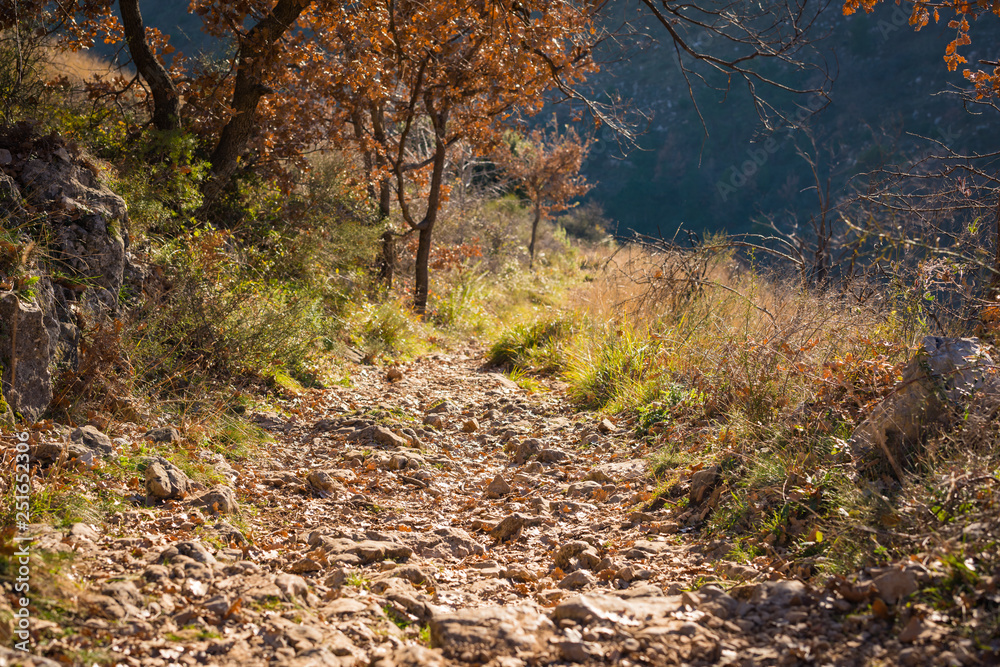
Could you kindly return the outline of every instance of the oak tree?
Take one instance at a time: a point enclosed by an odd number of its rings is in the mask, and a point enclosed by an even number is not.
[[[554,120],[551,127],[535,129],[525,138],[514,135],[510,143],[505,146],[498,159],[501,166],[522,188],[532,208],[532,220],[529,247],[529,267],[533,267],[539,222],[552,215],[566,210],[575,205],[575,200],[584,195],[593,187],[580,172],[590,147],[590,140],[582,139],[572,126],[561,135]]]
[[[512,3],[499,0],[425,3],[399,0],[343,7],[338,30],[326,34],[322,40],[327,52],[340,58],[339,76],[331,79],[341,112],[353,128],[349,136],[362,152],[383,212],[387,213],[391,196],[407,229],[417,235],[414,305],[417,312],[425,311],[429,290],[428,268],[434,227],[449,191],[447,179],[451,151],[460,142],[477,154],[488,155],[501,143],[504,132],[516,119],[539,111],[552,88],[570,89],[596,68],[593,60],[594,14],[601,3],[534,0]]]

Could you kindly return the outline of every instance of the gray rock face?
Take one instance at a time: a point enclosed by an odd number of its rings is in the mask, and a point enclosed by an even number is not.
[[[172,499],[181,498],[187,495],[190,485],[190,481],[186,474],[169,461],[160,457],[149,464],[145,471],[145,488],[148,497],[155,499]]]
[[[0,365],[2,369],[2,395],[13,411],[20,414],[28,421],[36,421],[44,413],[52,399],[52,383],[49,365],[51,356],[51,349],[49,333],[45,325],[44,314],[37,305],[23,303],[13,292],[0,293]]]
[[[34,288],[34,306],[16,305],[17,296],[0,294],[0,363],[3,367],[4,392],[13,409],[29,420],[36,420],[51,400],[51,377],[63,366],[76,368],[80,336],[76,315],[85,313],[89,322],[97,322],[107,312],[115,312],[126,277],[140,274],[127,259],[127,209],[124,200],[100,183],[98,168],[72,151],[58,135],[39,136],[31,124],[21,123],[3,130],[5,166],[0,179],[0,215],[15,225],[25,221],[28,214],[23,202],[30,203],[33,216],[44,215],[48,266],[28,268],[44,275]],[[58,269],[59,279],[46,277],[54,264]],[[16,324],[17,335],[13,337],[11,324]]]
[[[853,434],[849,444],[857,467],[863,471],[875,467],[882,458],[886,459],[898,477],[902,472],[901,464],[919,440],[923,428],[933,422],[947,421],[954,411],[959,411],[972,395],[984,387],[987,375],[997,368],[977,338],[945,338],[929,336],[924,338],[920,349],[904,369],[903,378],[891,396],[878,405]]]
[[[127,221],[127,208],[124,200],[100,183],[95,173],[79,159],[75,160],[64,149],[55,151],[46,159],[31,159],[24,164],[17,179],[22,193],[36,206],[59,211],[63,216],[49,215],[54,228],[54,257],[77,272],[80,279],[93,286],[99,300],[107,307],[115,310],[125,274],[125,243],[123,234]]]

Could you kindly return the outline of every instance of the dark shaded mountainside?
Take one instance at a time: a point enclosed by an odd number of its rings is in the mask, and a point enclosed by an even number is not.
[[[625,19],[654,39],[634,41],[625,53],[606,53],[607,64],[593,82],[596,91],[618,92],[650,117],[637,149],[623,155],[611,130],[601,129],[584,172],[598,184],[587,199],[600,204],[619,232],[672,235],[679,226],[692,231],[748,232],[763,215],[788,222],[788,211],[795,211],[801,221],[816,211],[816,198],[806,164],[796,153],[796,140],[805,146],[804,137],[779,128],[768,134],[744,88],[737,86],[727,95],[701,87],[694,90],[709,136],[699,120],[671,46],[662,41],[666,33],[634,2],[620,2],[610,8],[612,26]],[[889,162],[901,163],[932,150],[937,141],[963,152],[988,153],[1000,145],[1000,129],[988,116],[970,114],[955,95],[938,94],[965,83],[960,72],[948,72],[942,58],[950,33],[943,21],[915,34],[903,9],[894,5],[880,6],[874,14],[843,17],[840,3],[833,3],[819,19],[817,52],[835,78],[829,102],[809,122],[820,149],[820,169],[831,174],[833,199],[846,198],[866,181],[856,177]],[[200,18],[187,12],[185,3],[158,3],[147,0],[140,4],[148,23],[171,35],[176,46],[188,54],[224,49],[201,32]],[[789,117],[801,108],[822,106],[819,98],[766,92],[769,103]],[[966,55],[971,63],[991,56],[984,51],[1000,34],[987,18]],[[769,67],[767,74],[783,80],[794,80],[794,74]]]
[[[608,67],[599,78],[605,90],[614,86],[653,116],[647,133],[639,140],[643,149],[622,157],[611,142],[597,149],[586,168],[589,176],[601,182],[591,195],[623,229],[668,236],[680,225],[689,230],[751,231],[754,219],[764,214],[780,219],[787,210],[795,211],[802,220],[817,210],[816,197],[806,163],[796,153],[796,142],[809,146],[803,134],[779,130],[767,134],[744,87],[726,97],[703,88],[694,90],[708,129],[705,135],[677,65],[673,47],[665,44],[653,44]],[[998,145],[997,127],[984,116],[971,116],[956,96],[937,93],[964,82],[960,73],[949,73],[941,57],[949,38],[944,24],[914,34],[906,13],[895,5],[881,6],[871,15],[842,16],[840,3],[834,3],[820,19],[819,32],[830,35],[816,45],[835,78],[829,102],[808,123],[820,147],[820,169],[833,175],[831,192],[846,197],[865,179],[850,180],[887,162],[901,162],[934,148],[933,141],[942,141],[960,151],[988,152]],[[764,93],[777,109],[790,117],[803,108],[819,108],[824,101],[816,96],[777,95],[772,91]],[[986,22],[968,57],[971,63],[986,56],[981,49],[995,41],[996,31]],[[771,68],[766,73],[794,82],[791,72],[781,73]],[[652,36],[664,34],[650,20],[643,21]]]

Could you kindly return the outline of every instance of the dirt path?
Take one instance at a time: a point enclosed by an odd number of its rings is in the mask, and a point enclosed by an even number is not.
[[[633,664],[973,664],[968,645],[944,639],[929,618],[903,623],[869,604],[868,588],[850,602],[855,586],[828,593],[793,579],[768,580],[754,570],[716,560],[729,550],[723,543],[706,544],[685,526],[697,522],[698,507],[635,512],[652,490],[645,475],[642,446],[625,427],[574,412],[557,390],[530,396],[502,375],[484,370],[477,350],[422,359],[402,368],[391,383],[384,369],[354,366],[351,386],[312,392],[288,403],[286,415],[255,415],[276,440],[266,456],[235,469],[217,459],[217,471],[237,491],[239,520],[222,513],[233,500],[223,487],[207,500],[197,489],[189,497],[115,515],[115,523],[56,532],[37,527],[39,548],[77,551],[71,574],[80,584],[79,613],[70,631],[53,622],[35,618],[40,653],[70,663],[89,664],[87,655],[124,665],[444,665],[487,664],[499,667],[556,663]],[[710,475],[691,481],[698,500],[712,492]],[[882,583],[907,587],[909,572]],[[728,578],[726,589],[703,581]]]

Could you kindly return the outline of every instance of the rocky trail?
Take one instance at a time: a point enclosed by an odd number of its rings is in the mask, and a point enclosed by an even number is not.
[[[929,616],[903,619],[889,612],[924,576],[919,568],[889,569],[820,590],[794,577],[795,572],[764,572],[723,560],[730,545],[700,539],[697,528],[714,488],[711,470],[688,479],[688,506],[647,509],[654,490],[645,470],[643,445],[627,426],[573,410],[557,386],[533,395],[484,365],[479,350],[427,357],[389,371],[360,364],[351,370],[351,386],[312,391],[285,403],[283,414],[252,415],[275,439],[272,447],[237,464],[205,451],[227,484],[201,489],[166,459],[151,459],[145,469],[145,497],[100,525],[77,524],[60,530],[34,525],[35,549],[74,553],[64,571],[77,586],[73,624],[33,618],[35,659],[13,651],[0,652],[0,664],[91,664],[98,654],[116,664],[148,667],[182,665],[372,665],[376,666],[610,664],[622,665],[977,664],[969,642],[951,636]],[[116,434],[112,449],[145,436],[137,432]],[[167,427],[144,437],[169,440],[177,435]]]

